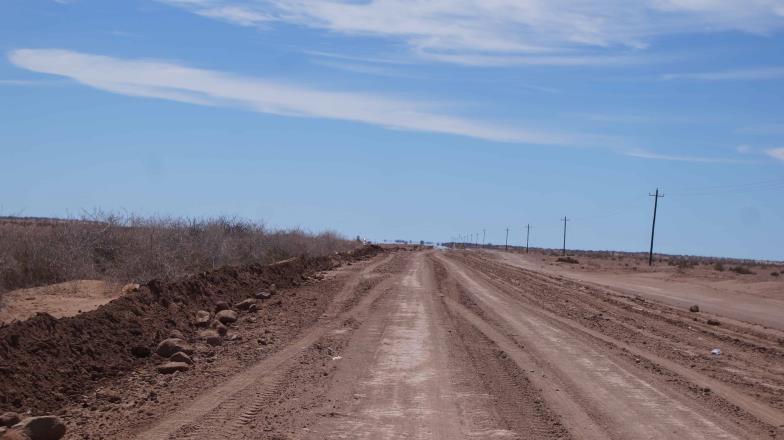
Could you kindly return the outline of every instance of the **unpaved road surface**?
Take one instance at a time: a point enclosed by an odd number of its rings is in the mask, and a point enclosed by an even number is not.
[[[705,316],[629,294],[613,292],[547,273],[528,270],[476,251],[396,251],[325,274],[325,281],[286,294],[304,295],[316,288],[329,298],[321,313],[278,348],[241,367],[227,355],[216,358],[210,368],[226,363],[225,376],[218,382],[198,373],[174,378],[175,392],[158,397],[160,402],[139,408],[132,401],[118,408],[99,431],[88,422],[77,426],[69,434],[72,438],[205,439],[769,439],[784,439],[784,333],[718,317],[720,325],[709,325]],[[234,330],[247,341],[256,337],[263,327],[239,324]],[[714,347],[722,350],[720,357],[709,354]],[[146,413],[144,424],[135,415]]]
[[[538,256],[496,251],[486,251],[486,258],[495,259],[511,265],[535,271],[564,276],[577,281],[607,287],[626,294],[638,295],[675,306],[687,308],[698,303],[703,311],[717,314],[778,329],[784,331],[784,284],[781,280],[769,281],[749,281],[740,276],[729,279],[710,280],[694,276],[674,276],[667,272],[614,272],[570,270],[569,265],[558,267],[549,266],[542,263]]]

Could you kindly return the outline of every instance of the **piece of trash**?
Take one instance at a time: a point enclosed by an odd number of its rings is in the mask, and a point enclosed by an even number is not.
[[[336,356],[332,357],[332,360],[334,361],[342,359],[342,356]]]
[[[717,356],[722,354],[722,352],[719,348],[715,348],[711,350],[711,354]]]

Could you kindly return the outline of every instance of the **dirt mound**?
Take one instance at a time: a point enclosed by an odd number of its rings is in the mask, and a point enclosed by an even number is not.
[[[272,265],[254,265],[239,267],[227,267],[171,282],[151,281],[137,292],[126,295],[94,310],[77,316],[58,319],[46,314],[39,314],[28,320],[0,327],[0,410],[32,410],[38,412],[55,410],[68,400],[73,400],[95,386],[104,378],[118,376],[142,364],[155,362],[153,358],[137,358],[132,353],[132,349],[140,347],[153,348],[175,328],[191,335],[198,331],[192,320],[198,310],[212,310],[218,302],[236,303],[273,284],[281,288],[297,286],[311,273],[332,268],[342,263],[367,258],[383,251],[379,246],[368,246],[351,252],[325,257],[303,257]]]

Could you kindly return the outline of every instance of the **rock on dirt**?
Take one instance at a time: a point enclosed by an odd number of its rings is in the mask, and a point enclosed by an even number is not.
[[[713,319],[708,319],[707,322],[708,325],[717,326],[721,325],[720,321]]]
[[[239,310],[248,310],[251,306],[255,306],[256,304],[256,300],[251,298],[252,299],[247,299],[235,304],[235,308]]]
[[[692,305],[689,310],[691,311],[689,312],[693,312],[695,313],[700,311],[700,309],[698,305]]]
[[[272,294],[270,292],[264,291],[260,291],[262,292],[258,292],[253,296],[257,299],[261,299],[262,300],[271,298]]]
[[[181,362],[189,364],[193,364],[193,361],[191,357],[185,353],[181,352],[177,352],[170,357],[169,360],[173,362]]]
[[[175,329],[169,333],[169,338],[185,339],[185,337],[183,333],[179,330]]]
[[[230,308],[228,303],[224,301],[220,301],[216,303],[215,307],[215,311],[216,313],[221,311],[226,310]]]
[[[64,436],[66,431],[66,427],[59,417],[53,416],[40,416],[38,417],[30,417],[13,426],[11,431],[17,431],[24,435],[20,438],[28,438],[31,440],[58,440]]]
[[[200,339],[205,340],[209,345],[213,346],[217,346],[222,344],[222,337],[217,331],[213,330],[205,330],[199,333]]]
[[[215,318],[219,321],[224,325],[232,323],[236,321],[238,316],[236,312],[232,310],[222,310],[216,314]]]
[[[18,413],[10,412],[6,412],[0,416],[0,427],[4,426],[5,427],[10,427],[18,423],[21,419]]]
[[[211,329],[216,331],[219,335],[223,336],[227,333],[228,329],[224,324],[217,320],[213,320],[210,326]]]
[[[157,371],[162,374],[170,374],[181,371],[186,371],[190,368],[189,364],[182,362],[167,362],[162,364],[157,367]]]
[[[193,348],[185,340],[177,338],[169,338],[160,342],[156,349],[156,353],[161,356],[167,358],[174,354],[178,352],[183,352],[187,354],[193,354]]]
[[[202,310],[198,310],[196,314],[194,321],[194,325],[198,327],[204,327],[208,326],[210,322],[211,316],[209,312]]]

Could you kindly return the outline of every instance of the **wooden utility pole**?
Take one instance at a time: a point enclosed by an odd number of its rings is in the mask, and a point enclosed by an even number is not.
[[[508,240],[509,228],[506,228],[506,232],[505,247],[505,251],[508,250]]]
[[[561,219],[564,223],[563,242],[563,252],[562,252],[565,257],[566,253],[566,225],[569,220],[566,216],[565,217]]]
[[[527,228],[526,241],[526,253],[530,252],[529,251],[529,247],[530,229],[530,224],[527,224],[526,230]]]
[[[653,249],[655,229],[658,200],[658,199],[664,196],[659,194],[659,189],[657,188],[654,194],[649,194],[649,196],[654,197],[654,206],[652,226],[650,246],[649,255],[649,266],[652,266],[653,260]]]
[[[483,235],[482,233],[483,238],[482,243],[482,248],[484,248],[486,247],[485,243],[486,229],[483,229]]]

